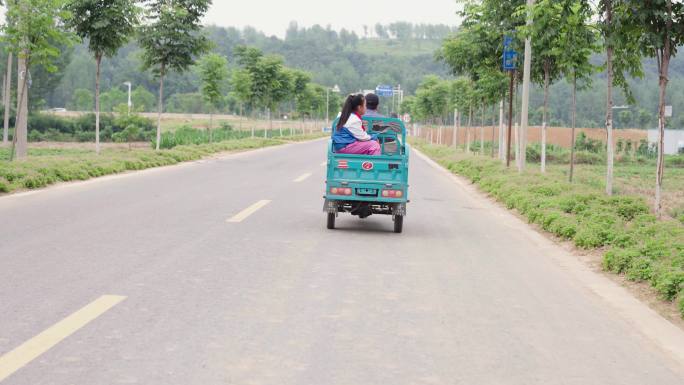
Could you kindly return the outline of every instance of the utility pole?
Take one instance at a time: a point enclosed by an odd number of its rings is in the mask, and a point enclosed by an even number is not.
[[[454,120],[452,145],[456,148],[457,148],[458,144],[458,137],[459,119],[459,114],[458,109],[454,109]]]
[[[521,172],[525,169],[528,123],[529,98],[531,63],[532,58],[531,45],[531,38],[528,36],[525,40],[524,63],[523,82],[522,99],[521,122],[521,129],[519,141],[520,147],[520,156],[519,171]],[[534,0],[527,0],[527,27],[531,26],[532,22],[532,8],[534,4]]]
[[[514,83],[515,71],[510,71],[509,101],[508,122],[507,132],[506,149],[506,163],[507,167],[510,167],[511,157],[511,142],[512,132],[513,110],[513,99]]]
[[[500,103],[499,110],[499,136],[498,140],[499,144],[498,152],[498,156],[500,160],[504,160],[504,134],[503,130],[504,120],[503,122],[504,116],[504,100],[502,99]]]
[[[8,140],[10,112],[11,97],[12,75],[13,55],[11,51],[8,53],[7,70],[6,77],[7,81],[5,86],[4,111],[4,118],[3,139],[3,143],[7,144]]]
[[[17,113],[15,125],[15,129],[13,141],[15,145],[15,152],[14,157],[17,159],[21,159],[26,158],[28,152],[27,147],[28,92],[30,85],[30,75],[27,71],[27,61],[25,55],[19,55],[18,62],[18,88]]]

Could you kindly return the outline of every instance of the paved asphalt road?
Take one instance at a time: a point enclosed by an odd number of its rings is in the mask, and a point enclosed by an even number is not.
[[[338,218],[338,230],[326,231],[322,209],[324,142],[316,141],[54,188],[30,194],[0,198],[0,377],[3,384],[148,384],[290,384],[294,385],[505,384],[659,384],[684,384],[682,359],[664,345],[681,337],[681,331],[656,316],[653,331],[618,309],[631,299],[619,295],[610,302],[586,284],[607,279],[578,268],[565,251],[531,232],[525,225],[415,155],[411,160],[411,200],[403,234],[393,234],[391,218],[377,215],[362,221],[345,215]],[[262,206],[241,221],[228,220],[263,199]],[[676,339],[656,337],[663,326]],[[636,305],[636,314],[649,314],[645,310]]]

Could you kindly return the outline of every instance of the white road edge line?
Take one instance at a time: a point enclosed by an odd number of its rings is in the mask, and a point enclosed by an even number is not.
[[[310,177],[313,174],[311,173],[305,173],[293,180],[293,182],[298,183],[303,181]]]
[[[2,381],[77,331],[109,310],[125,299],[125,296],[108,295],[104,295],[32,338],[22,344],[13,350],[1,356],[0,357],[0,383]]]
[[[477,200],[485,207],[489,207],[501,210],[502,218],[517,229],[523,229],[521,234],[527,236],[530,241],[538,245],[541,250],[545,250],[547,256],[553,260],[582,285],[600,298],[611,307],[643,336],[662,349],[670,353],[671,357],[681,365],[684,365],[684,332],[634,296],[626,289],[613,282],[607,277],[593,271],[575,256],[565,250],[557,244],[532,228],[509,211],[498,206],[486,197],[474,186],[467,183],[416,149],[412,148],[419,157],[432,167],[447,174],[462,188],[470,193],[472,199]]]
[[[260,200],[242,211],[234,216],[228,219],[227,222],[232,223],[237,223],[241,222],[251,215],[258,211],[258,210],[271,203],[271,200]]]

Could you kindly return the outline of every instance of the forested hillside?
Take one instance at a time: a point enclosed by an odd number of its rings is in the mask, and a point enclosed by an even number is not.
[[[412,93],[426,74],[447,75],[445,65],[434,60],[434,53],[451,30],[445,26],[416,26],[406,23],[394,23],[409,26],[409,34],[385,25],[372,35],[381,37],[361,37],[345,30],[336,31],[316,25],[309,28],[300,28],[293,22],[284,39],[268,36],[250,27],[242,30],[212,26],[206,27],[205,32],[214,44],[214,51],[226,56],[231,67],[235,68],[234,48],[240,44],[260,48],[264,53],[282,55],[287,66],[302,69],[311,72],[314,82],[328,86],[339,85],[343,93],[373,88],[378,84],[399,84]],[[34,71],[33,108],[60,107],[80,109],[89,103],[88,91],[94,90],[95,69],[94,62],[82,43],[63,52],[58,72],[49,76],[39,69]],[[134,43],[130,43],[118,52],[114,58],[104,59],[102,72],[103,110],[109,110],[120,103],[125,103],[125,81],[133,82],[135,105],[146,110],[154,109],[154,94],[158,86],[152,74],[140,71],[140,51]],[[183,75],[171,73],[165,83],[165,95],[169,111],[202,111],[202,101],[193,94],[198,91],[199,83],[196,73],[191,71]],[[41,77],[51,81],[40,81]]]
[[[445,78],[449,77],[446,66],[434,58],[444,38],[454,31],[448,26],[414,25],[407,23],[396,23],[387,26],[377,25],[361,36],[345,30],[336,31],[320,26],[302,28],[293,23],[283,38],[268,36],[253,28],[238,29],[209,26],[204,29],[214,44],[214,51],[226,56],[231,67],[235,68],[234,48],[239,45],[254,46],[269,54],[276,54],[283,57],[287,66],[309,71],[315,83],[330,86],[338,84],[343,93],[372,88],[379,84],[400,84],[410,94],[414,93],[423,78],[428,75],[435,75]],[[32,72],[32,108],[64,107],[74,110],[87,110],[92,103],[95,74],[94,61],[82,43],[62,52],[56,73],[50,74],[39,68]],[[133,101],[136,108],[148,111],[155,110],[155,95],[158,85],[151,73],[141,71],[140,51],[134,43],[129,43],[113,58],[103,60],[102,81],[102,99],[103,111],[110,111],[119,104],[126,102],[126,90],[123,82],[133,82]],[[656,63],[646,60],[646,78],[631,80],[637,104],[616,113],[617,127],[649,127],[654,125],[657,99]],[[166,110],[170,112],[203,112],[207,110],[198,94],[199,81],[194,71],[181,75],[171,73],[165,84]],[[603,74],[597,73],[592,84],[578,93],[578,125],[586,127],[602,127],[604,118],[603,108],[605,93]],[[672,127],[684,128],[684,56],[680,55],[671,64],[669,102],[674,106],[675,116],[669,123]],[[569,98],[571,90],[567,82],[562,81],[552,85],[550,104],[551,125],[568,125],[570,120]],[[531,123],[541,124],[542,92],[535,86],[531,96]],[[237,111],[237,102],[228,94],[225,111]],[[616,104],[626,104],[618,92]],[[595,57],[595,63],[601,62],[601,58]]]

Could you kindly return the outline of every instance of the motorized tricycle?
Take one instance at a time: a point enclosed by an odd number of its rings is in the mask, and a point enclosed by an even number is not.
[[[401,120],[394,118],[363,117],[364,126],[369,134],[376,134],[381,147],[382,155],[374,156],[335,153],[331,139],[328,145],[327,177],[324,210],[327,214],[327,229],[334,229],[338,214],[344,212],[357,216],[362,219],[374,214],[391,215],[394,223],[394,233],[401,233],[408,200],[408,182],[409,146],[406,142],[406,128]],[[332,126],[334,131],[338,121],[334,121]]]

